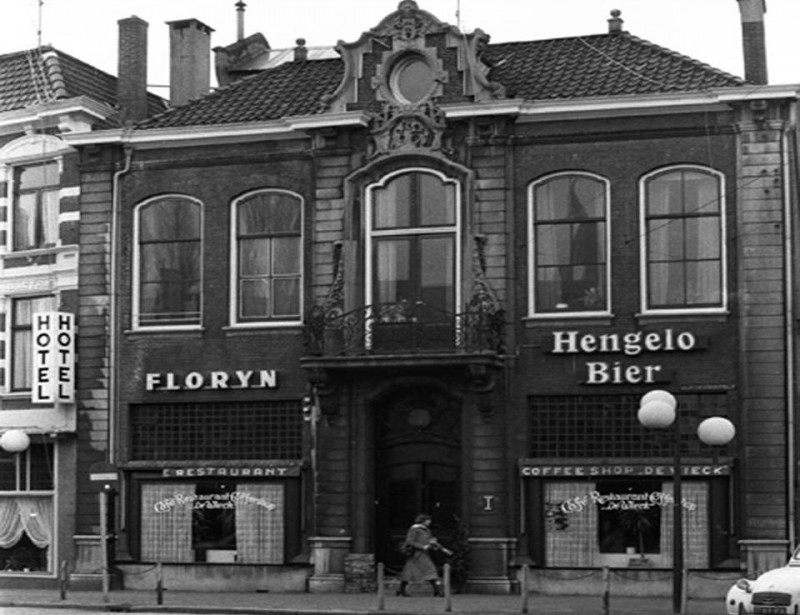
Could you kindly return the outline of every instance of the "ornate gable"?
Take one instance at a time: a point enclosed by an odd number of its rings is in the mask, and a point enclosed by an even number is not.
[[[490,38],[480,30],[467,34],[420,9],[414,0],[402,0],[397,9],[354,43],[339,42],[337,48],[345,63],[345,73],[339,88],[325,103],[329,111],[340,112],[356,109],[367,110],[372,116],[373,156],[395,151],[422,150],[434,151],[442,148],[445,119],[441,106],[449,102],[477,101],[505,97],[504,88],[487,80],[488,67],[479,56]]]

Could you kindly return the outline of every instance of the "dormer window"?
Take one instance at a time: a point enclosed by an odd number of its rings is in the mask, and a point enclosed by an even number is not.
[[[415,104],[421,102],[431,94],[436,84],[434,77],[434,72],[424,56],[416,53],[410,53],[400,58],[395,64],[390,74],[389,81],[389,87],[392,94],[400,103]]]

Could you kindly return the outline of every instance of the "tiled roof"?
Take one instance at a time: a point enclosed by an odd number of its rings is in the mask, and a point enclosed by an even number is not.
[[[530,100],[569,99],[602,96],[637,95],[673,92],[688,92],[720,87],[742,86],[745,82],[739,78],[692,59],[626,33],[490,45],[483,58],[491,66],[490,79],[503,84],[509,97]]]
[[[40,48],[0,55],[0,112],[13,111],[51,102],[81,96],[85,96],[115,107],[117,103],[116,91],[117,83],[116,78],[90,65],[51,47]],[[148,104],[151,113],[158,113],[166,108],[165,101],[154,95],[148,95]]]
[[[695,92],[710,88],[743,86],[745,81],[732,75],[624,32],[610,34],[488,45],[482,57],[491,67],[489,79],[505,86],[507,97],[534,101],[606,96],[638,95],[675,92]],[[319,100],[335,91],[343,74],[343,61],[327,59],[282,64],[219,90],[208,96],[140,123],[139,128],[161,128],[274,120],[285,117],[325,112]]]
[[[321,111],[320,100],[335,91],[342,79],[344,68],[342,61],[338,60],[318,60],[286,63],[244,79],[188,104],[141,122],[138,126],[145,128],[157,128],[266,121],[291,116],[310,115]]]

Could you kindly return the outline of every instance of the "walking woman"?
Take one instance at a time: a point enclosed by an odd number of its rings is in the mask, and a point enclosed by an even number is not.
[[[408,596],[407,587],[409,583],[424,581],[430,582],[434,592],[434,596],[444,596],[436,567],[429,554],[430,551],[437,550],[449,555],[453,552],[441,546],[432,534],[430,527],[432,520],[430,515],[420,513],[416,518],[414,523],[408,530],[403,546],[403,550],[407,558],[401,576],[401,583],[397,592],[397,596]]]

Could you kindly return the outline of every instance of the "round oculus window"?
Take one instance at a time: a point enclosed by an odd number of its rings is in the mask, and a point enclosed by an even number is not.
[[[418,103],[431,93],[435,85],[433,71],[424,58],[416,54],[412,54],[401,59],[395,66],[391,74],[390,85],[393,95],[401,101],[411,103]]]

